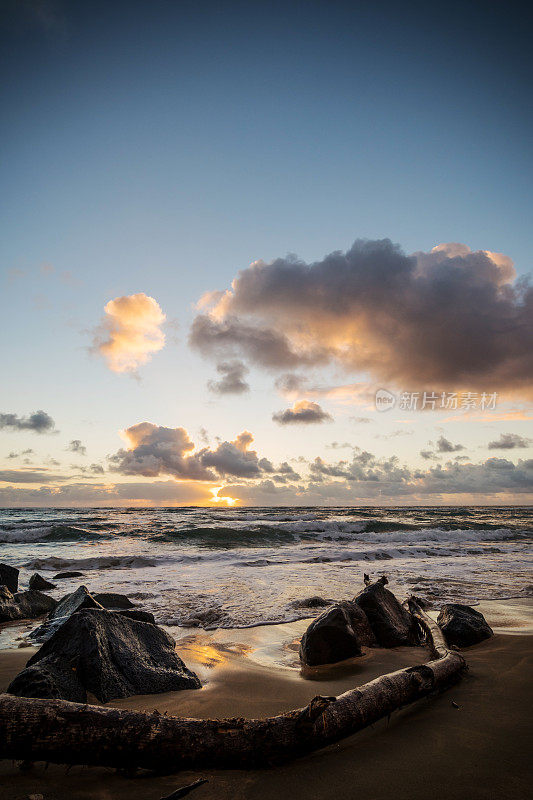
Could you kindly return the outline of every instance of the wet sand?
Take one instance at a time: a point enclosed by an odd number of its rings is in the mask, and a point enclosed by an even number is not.
[[[532,603],[520,604],[484,604],[483,611],[496,630],[495,638],[463,651],[471,668],[462,682],[448,692],[405,709],[334,746],[281,767],[255,771],[218,771],[184,772],[164,777],[142,776],[129,779],[111,769],[74,767],[67,773],[63,766],[37,764],[30,772],[21,772],[13,762],[0,761],[1,798],[20,800],[38,792],[47,800],[70,798],[96,800],[155,800],[202,776],[210,781],[190,794],[193,799],[274,800],[290,797],[311,800],[368,798],[372,800],[414,800],[446,798],[519,800],[529,795],[531,784],[531,721],[533,637],[519,631],[531,631],[528,622]],[[393,650],[371,650],[362,658],[302,675],[297,665],[296,641],[307,624],[302,622],[244,630],[206,632],[184,631],[178,642],[178,650],[188,665],[197,671],[205,685],[201,690],[135,697],[109,703],[117,707],[199,717],[245,716],[262,717],[304,705],[316,694],[337,694],[387,671],[427,660],[423,648],[400,648]],[[33,650],[25,649],[0,652],[0,691],[23,666]]]

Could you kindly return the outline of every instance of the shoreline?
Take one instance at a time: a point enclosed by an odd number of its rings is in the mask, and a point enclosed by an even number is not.
[[[441,695],[405,708],[366,730],[321,751],[276,768],[248,771],[189,771],[167,776],[141,776],[129,778],[110,769],[74,767],[67,774],[64,766],[36,764],[29,772],[22,772],[12,762],[0,761],[0,779],[10,800],[23,800],[35,792],[50,800],[74,797],[81,800],[155,800],[203,776],[210,781],[194,792],[197,800],[240,798],[244,800],[274,800],[291,796],[308,800],[351,799],[362,795],[377,800],[427,800],[427,786],[431,785],[431,795],[440,798],[467,797],[471,800],[494,798],[517,800],[527,795],[532,775],[528,760],[531,739],[529,674],[533,665],[533,600],[516,603],[483,603],[482,609],[496,636],[463,651],[470,668],[462,682]],[[106,706],[201,718],[233,716],[264,717],[303,706],[316,694],[337,695],[384,673],[428,660],[425,648],[368,649],[363,657],[332,666],[312,669],[303,674],[298,666],[297,641],[309,621],[301,621],[247,629],[189,630],[176,637],[178,652],[203,681],[202,689],[125,698],[109,702]],[[0,651],[0,690],[23,667],[35,647]]]

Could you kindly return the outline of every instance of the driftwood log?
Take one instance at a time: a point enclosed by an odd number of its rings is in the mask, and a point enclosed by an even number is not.
[[[410,610],[424,630],[432,658],[426,664],[399,670],[379,677],[337,697],[315,697],[306,707],[261,720],[240,718],[228,719],[192,719],[109,708],[57,700],[31,699],[0,694],[0,758],[130,768],[145,768],[168,773],[189,768],[251,768],[272,765],[317,750],[355,733],[400,708],[447,687],[460,679],[467,664],[459,653],[448,649],[440,628],[411,600]]]

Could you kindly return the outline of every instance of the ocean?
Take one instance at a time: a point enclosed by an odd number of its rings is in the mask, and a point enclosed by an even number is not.
[[[363,573],[375,578],[386,574],[397,596],[404,597],[413,593],[438,605],[446,601],[473,603],[480,600],[529,596],[532,592],[532,559],[533,507],[314,508],[188,508],[0,509],[0,561],[20,568],[22,589],[35,570],[49,580],[60,570],[82,571],[84,577],[57,580],[56,598],[84,583],[92,591],[124,592],[143,609],[153,612],[158,622],[169,627],[235,628],[290,621],[318,613],[300,605],[301,601],[317,594],[326,600],[351,599],[363,586]]]

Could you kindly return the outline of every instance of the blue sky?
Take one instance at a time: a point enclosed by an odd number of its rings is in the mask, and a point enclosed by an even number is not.
[[[277,375],[251,364],[251,393],[216,398],[205,389],[215,366],[186,344],[195,304],[204,292],[228,288],[236,274],[258,258],[267,261],[293,253],[310,263],[335,250],[348,250],[356,238],[391,239],[407,253],[426,251],[443,242],[464,242],[474,251],[502,252],[512,260],[519,276],[530,272],[531,226],[531,62],[527,32],[518,5],[390,3],[26,3],[8,4],[2,27],[2,258],[3,382],[0,411],[25,415],[41,408],[52,414],[61,435],[0,431],[4,451],[36,448],[35,462],[44,467],[50,455],[69,470],[64,448],[72,438],[90,442],[90,459],[101,464],[122,445],[117,432],[145,420],[159,426],[185,427],[196,443],[200,427],[230,443],[243,428],[253,431],[259,453],[277,462],[293,457],[327,457],[326,444],[342,440],[386,458],[392,444],[356,427],[349,418],[369,415],[368,409],[330,408],[335,423],[279,430],[270,417],[287,403],[272,387]],[[170,322],[165,348],[139,369],[139,379],[111,372],[101,357],[87,351],[109,300],[139,293],[155,298]],[[411,425],[417,446],[397,445],[398,456],[414,468],[421,463],[416,453],[439,434],[436,420],[418,419]],[[369,380],[359,372],[347,375],[331,364],[320,385]],[[501,432],[496,421],[494,431],[467,427],[473,448]],[[502,429],[527,438],[531,422],[526,418]],[[523,395],[506,398],[506,412],[526,408]],[[396,419],[385,426],[391,434],[401,425]]]

